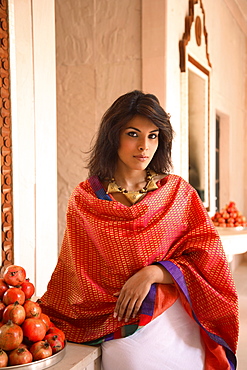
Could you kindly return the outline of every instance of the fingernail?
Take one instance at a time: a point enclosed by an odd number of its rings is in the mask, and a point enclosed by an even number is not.
[[[118,321],[121,321],[121,317],[118,317]]]
[[[114,319],[115,318],[117,317],[117,313],[115,311],[113,314]]]
[[[125,322],[128,322],[128,320],[129,319],[125,318]]]

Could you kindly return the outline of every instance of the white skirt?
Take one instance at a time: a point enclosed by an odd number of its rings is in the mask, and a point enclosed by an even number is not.
[[[178,298],[175,303],[163,313],[148,324],[128,337],[124,338],[107,341],[102,344],[102,365],[101,370],[204,370],[205,353],[203,344],[201,339],[199,326],[187,313],[184,309],[180,300]]]

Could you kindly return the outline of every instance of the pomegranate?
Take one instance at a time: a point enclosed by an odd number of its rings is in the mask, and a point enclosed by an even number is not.
[[[9,265],[6,269],[3,274],[3,278],[4,280],[8,285],[15,286],[21,285],[24,281],[26,277],[26,272],[24,268],[20,266],[14,265]]]
[[[40,318],[45,324],[46,326],[46,330],[48,331],[50,327],[50,323],[51,323],[49,316],[43,313],[41,313]]]
[[[52,355],[52,349],[50,345],[47,341],[37,341],[37,342],[33,344],[30,348],[30,352],[31,352],[33,356],[33,360],[36,361],[49,357]]]
[[[23,305],[25,301],[25,295],[23,291],[19,288],[13,287],[11,288],[9,288],[3,295],[2,299],[3,303],[7,306],[7,305],[15,303],[17,300],[20,305]]]
[[[55,335],[60,336],[61,339],[64,343],[65,339],[65,335],[63,331],[56,327],[50,327],[50,328],[47,332],[47,334],[51,334]]]
[[[14,324],[10,319],[8,322],[0,327],[0,348],[4,350],[5,351],[10,351],[16,348],[22,343],[23,337],[23,332],[20,326],[16,324]]]
[[[12,322],[18,325],[21,325],[24,321],[26,317],[26,313],[24,308],[22,305],[21,306],[17,300],[14,304],[11,304],[6,307],[3,313],[3,321],[5,324],[8,320],[12,320]]]
[[[41,309],[40,305],[36,302],[30,301],[32,300],[26,300],[23,306],[25,310],[26,314],[26,318],[30,318],[35,317],[40,318],[41,313]]]
[[[9,353],[9,365],[20,365],[24,364],[31,363],[33,359],[33,357],[30,351],[26,348],[22,347],[18,347]]]
[[[8,354],[7,356],[6,352],[1,349],[0,350],[0,368],[5,367],[7,366],[8,362]]]
[[[3,278],[0,278],[0,298],[2,298],[2,297],[5,292],[5,291],[9,289],[9,287],[5,282]]]
[[[46,326],[44,322],[41,319],[37,318],[27,318],[23,323],[21,327],[23,332],[24,340],[25,343],[29,344],[33,342],[41,341],[44,337],[46,333]]]
[[[5,311],[6,306],[1,300],[0,303],[0,321],[2,320],[4,309]]]
[[[51,334],[47,334],[44,338],[50,345],[52,349],[52,353],[54,354],[58,352],[64,348],[64,343],[61,338],[57,335]]]
[[[25,279],[25,281],[21,284],[21,288],[25,294],[26,300],[31,298],[33,295],[35,291],[35,287],[34,286],[30,281],[30,279]]]

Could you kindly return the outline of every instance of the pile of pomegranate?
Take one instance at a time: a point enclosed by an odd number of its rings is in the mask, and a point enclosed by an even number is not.
[[[247,227],[246,217],[242,215],[242,213],[238,211],[235,202],[231,201],[219,212],[216,212],[214,216],[211,218],[215,226],[220,227]]]
[[[23,267],[15,265],[11,265],[6,268],[0,281],[0,368],[9,366],[26,364],[49,357],[63,349],[65,342],[65,336],[63,332],[52,323],[48,315],[43,313],[39,303],[31,299],[34,295],[35,289],[34,285],[26,277],[26,272]]]

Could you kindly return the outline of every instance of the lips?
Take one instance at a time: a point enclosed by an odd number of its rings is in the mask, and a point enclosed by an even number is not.
[[[148,159],[149,157],[148,156],[138,155],[139,156],[134,156],[135,158],[141,161],[144,161]]]

